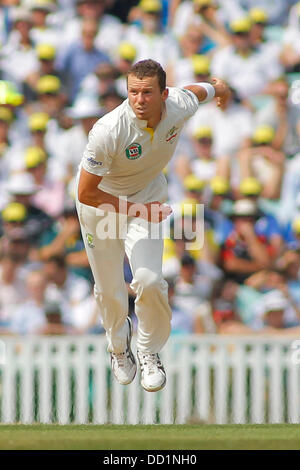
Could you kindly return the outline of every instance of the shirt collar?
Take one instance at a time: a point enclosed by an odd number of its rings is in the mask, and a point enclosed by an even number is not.
[[[144,130],[147,126],[147,121],[145,120],[141,120],[137,118],[131,106],[130,106],[128,98],[127,97],[126,101],[128,112],[129,115],[132,121],[140,128]],[[160,122],[165,118],[167,111],[167,104],[165,101],[165,106],[163,106],[163,109]]]

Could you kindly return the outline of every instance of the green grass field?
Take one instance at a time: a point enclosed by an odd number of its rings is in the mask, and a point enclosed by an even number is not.
[[[77,450],[81,449],[92,450],[136,450],[140,449],[144,450],[207,449],[239,449],[243,450],[266,449],[300,449],[300,425],[164,425],[144,426],[106,425],[102,426],[90,425],[69,426],[49,425],[35,425],[0,425],[0,450]]]

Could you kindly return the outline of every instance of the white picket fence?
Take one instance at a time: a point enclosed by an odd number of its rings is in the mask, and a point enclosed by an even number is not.
[[[103,336],[26,337],[0,337],[0,423],[76,423],[152,424],[191,423],[300,423],[300,391],[298,354],[296,338],[268,337],[228,337],[213,335],[198,336],[172,336],[161,355],[167,372],[167,384],[164,390],[157,393],[147,393],[141,388],[138,375],[132,384],[126,387],[119,385],[110,373],[109,355],[106,351],[106,340]]]

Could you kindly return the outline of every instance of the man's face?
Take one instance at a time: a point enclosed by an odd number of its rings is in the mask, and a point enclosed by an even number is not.
[[[239,32],[232,35],[232,37],[233,43],[236,49],[242,52],[248,50],[250,46],[250,37],[249,33],[245,32]]]
[[[128,75],[128,96],[129,102],[137,118],[143,120],[147,121],[161,112],[164,103],[168,96],[168,90],[166,89],[161,92],[159,85],[157,76],[147,77],[140,79],[133,75]]]
[[[86,0],[88,1],[82,1],[78,6],[78,11],[80,16],[87,18],[99,18],[104,13],[105,7],[105,1],[103,0],[92,1]]]
[[[159,30],[160,20],[160,14],[150,13],[144,13],[142,16],[143,31],[149,34],[153,34]]]

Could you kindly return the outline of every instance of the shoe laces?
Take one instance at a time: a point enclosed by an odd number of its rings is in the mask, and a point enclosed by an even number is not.
[[[128,352],[124,352],[122,353],[111,353],[113,358],[117,363],[118,367],[125,368],[127,364],[127,360],[129,357],[129,356]]]
[[[158,370],[161,366],[161,362],[160,362],[158,354],[152,353],[154,354],[147,354],[139,353],[139,358],[142,365],[147,367],[147,371],[150,375],[151,374],[157,373]]]

